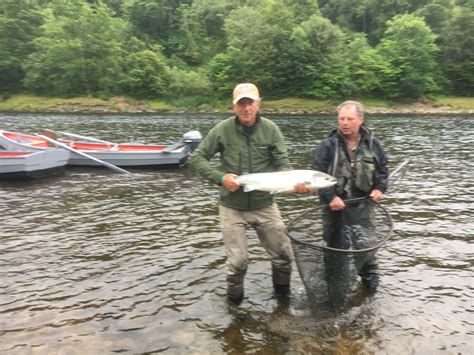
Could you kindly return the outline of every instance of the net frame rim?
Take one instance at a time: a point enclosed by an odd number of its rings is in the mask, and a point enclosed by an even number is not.
[[[389,224],[389,229],[386,236],[377,244],[369,248],[359,249],[342,249],[326,246],[316,245],[298,240],[291,235],[290,228],[296,221],[310,213],[328,206],[326,205],[320,205],[309,209],[305,211],[288,222],[287,226],[286,231],[287,236],[295,243],[316,249],[336,252],[347,253],[363,253],[373,251],[378,249],[388,241],[392,234],[394,228],[393,225],[393,220],[386,208],[376,202],[371,201],[380,208],[384,215],[388,218]],[[349,199],[344,201],[345,204],[349,204],[363,201],[369,199],[369,197],[364,197],[360,198]]]

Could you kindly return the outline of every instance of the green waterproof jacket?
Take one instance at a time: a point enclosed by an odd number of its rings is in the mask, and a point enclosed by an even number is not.
[[[291,168],[285,143],[280,130],[274,122],[257,115],[257,122],[250,130],[240,124],[237,117],[230,117],[216,124],[209,132],[193,153],[190,159],[190,164],[204,177],[215,184],[222,185],[222,178],[224,174],[229,173],[240,175],[250,173],[257,173],[287,170]],[[259,191],[244,192],[242,187],[234,193],[221,186],[220,193],[220,203],[227,207],[242,210],[252,210],[270,206],[273,202],[273,196],[267,192]],[[216,153],[220,153],[221,167],[217,167],[209,162]]]

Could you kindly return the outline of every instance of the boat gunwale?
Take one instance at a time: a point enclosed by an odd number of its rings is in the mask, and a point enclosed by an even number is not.
[[[111,154],[115,153],[135,155],[140,154],[147,155],[159,153],[167,155],[172,154],[180,154],[185,153],[186,155],[187,146],[184,142],[172,150],[165,151],[174,144],[164,145],[129,144],[127,143],[123,143],[112,145],[104,143],[100,143],[78,142],[66,140],[57,140],[60,142],[66,144],[79,151],[83,151],[89,153],[105,154],[109,153]],[[41,150],[46,150],[54,147],[50,146],[43,138],[21,133],[6,131],[1,131],[2,136],[13,144],[20,145],[26,149]],[[96,147],[111,147],[108,149],[86,149],[75,147],[75,145],[88,145]],[[159,149],[144,149],[136,150],[120,149],[120,147],[161,148]],[[37,143],[32,143],[22,142],[15,139],[17,137],[22,138]]]

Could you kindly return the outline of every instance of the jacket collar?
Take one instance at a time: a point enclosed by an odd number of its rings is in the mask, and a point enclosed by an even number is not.
[[[256,121],[254,125],[251,127],[253,127],[260,123],[261,119],[261,117],[259,113],[257,113],[256,117]],[[242,126],[243,127],[240,122],[237,115],[235,115],[235,124],[239,126]]]
[[[237,116],[235,116],[235,122],[237,130],[238,130],[248,135],[252,134],[252,133],[258,126],[261,121],[261,117],[259,113],[258,112],[256,116],[256,120],[255,124],[249,127],[243,126],[240,122]]]
[[[360,139],[360,142],[364,141],[366,139],[370,138],[371,134],[372,136],[372,131],[367,127],[363,124],[360,127],[359,135]],[[343,142],[344,140],[342,136],[339,132],[338,129],[334,129],[330,134],[329,136],[338,139]]]

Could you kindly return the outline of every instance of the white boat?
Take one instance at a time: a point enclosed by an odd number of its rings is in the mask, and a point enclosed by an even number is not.
[[[70,134],[72,136],[87,138],[96,141],[77,141],[57,139],[58,142],[65,144],[71,148],[105,162],[118,166],[128,167],[167,166],[180,166],[185,163],[193,149],[199,142],[201,137],[198,131],[192,131],[183,135],[183,140],[169,145],[152,145],[105,142],[97,139]],[[42,151],[51,149],[51,144],[45,139],[38,136],[21,133],[0,130],[0,143],[5,149],[17,151]],[[68,164],[75,165],[99,166],[102,164],[75,153],[71,153]]]
[[[68,151],[61,149],[48,149],[48,150],[32,152],[24,152],[0,150],[0,179],[33,178],[46,176],[61,172],[66,164],[68,163],[70,153]]]

